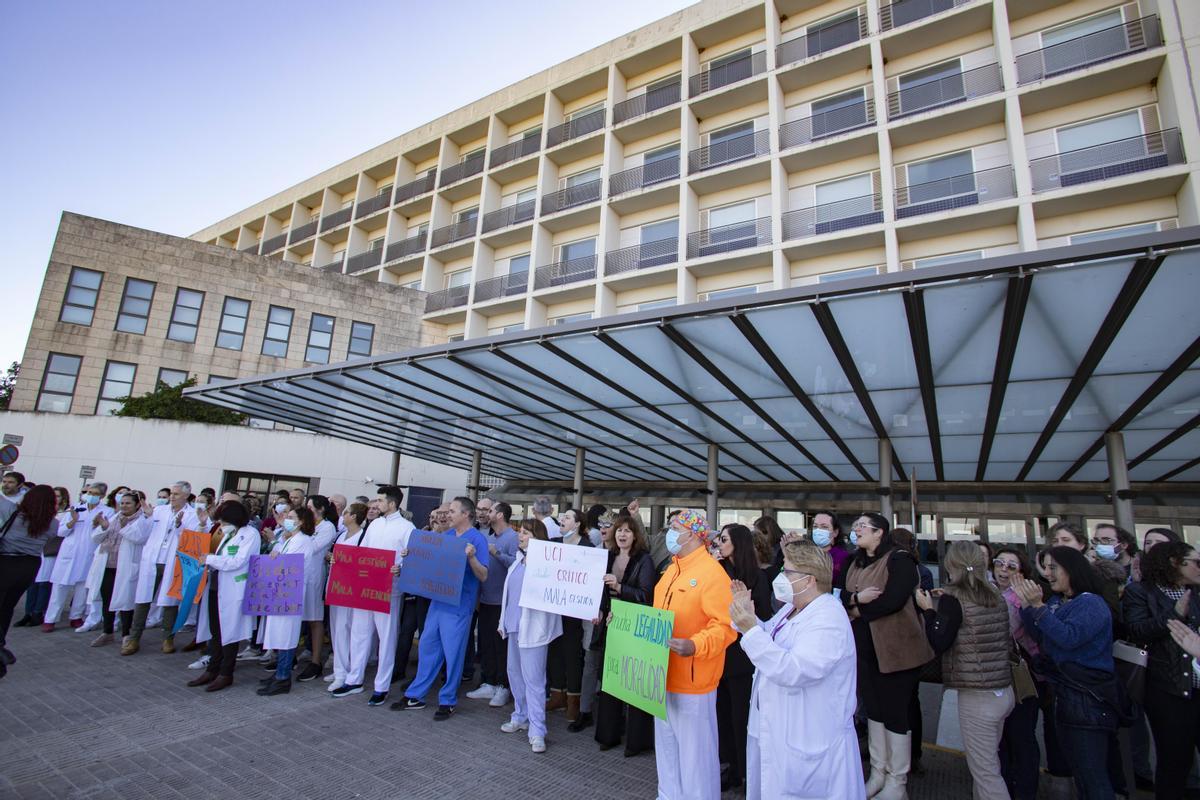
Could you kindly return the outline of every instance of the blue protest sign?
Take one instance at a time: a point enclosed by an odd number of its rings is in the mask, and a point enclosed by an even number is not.
[[[467,540],[448,533],[413,531],[410,537],[400,572],[399,587],[402,592],[420,596],[455,606],[459,604],[466,565],[465,549]]]
[[[187,622],[204,570],[199,561],[186,553],[177,551],[178,561],[182,571],[181,600],[175,625],[170,635],[174,637]]]

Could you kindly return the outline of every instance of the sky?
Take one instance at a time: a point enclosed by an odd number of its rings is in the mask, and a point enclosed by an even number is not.
[[[0,2],[0,183],[6,187],[0,230],[6,254],[0,265],[6,313],[0,316],[0,369],[21,359],[60,215],[65,210],[185,237],[287,187],[463,105],[691,4],[669,0],[459,2],[264,0],[105,1],[98,2]]]

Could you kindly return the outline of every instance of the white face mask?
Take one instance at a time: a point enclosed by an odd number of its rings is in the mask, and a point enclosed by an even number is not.
[[[789,604],[793,601],[794,592],[790,581],[785,574],[781,573],[772,581],[772,587],[775,599],[784,604]]]
[[[230,536],[234,534],[237,529],[235,525],[231,524],[224,524],[220,527],[222,531],[225,536]]]

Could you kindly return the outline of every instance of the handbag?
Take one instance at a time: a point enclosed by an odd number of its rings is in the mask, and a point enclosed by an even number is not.
[[[1143,705],[1145,694],[1145,688],[1148,659],[1149,654],[1147,649],[1123,640],[1116,640],[1113,645],[1113,653],[1114,665],[1118,681],[1123,685],[1126,695],[1139,705]]]
[[[1015,647],[1010,656],[1010,667],[1012,678],[1012,684],[1015,697],[1015,702],[1019,704],[1025,700],[1038,697],[1037,689],[1028,664]]]

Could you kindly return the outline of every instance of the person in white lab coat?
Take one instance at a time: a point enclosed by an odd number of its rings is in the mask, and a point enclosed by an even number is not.
[[[741,648],[755,665],[747,745],[747,800],[826,800],[862,800],[866,796],[858,744],[853,722],[856,701],[856,649],[848,618],[841,604],[831,596],[832,560],[822,549],[805,541],[790,541],[783,545],[784,567],[773,583],[774,596],[785,605],[766,623],[756,619],[749,589],[735,580],[731,619],[742,633]]]
[[[115,520],[119,514],[119,509],[122,498],[131,490],[125,486],[119,486],[107,495],[99,512],[93,517],[90,535],[93,541],[93,556],[85,583],[87,591],[87,611],[83,625],[75,631],[79,633],[100,629],[103,623],[103,615],[106,602],[104,598],[104,581],[108,564],[107,553],[101,553],[100,540],[101,536],[96,533],[102,522]]]
[[[131,655],[138,652],[141,638],[152,605],[161,606],[164,637],[162,648],[164,653],[173,653],[175,648],[171,631],[175,624],[179,600],[167,596],[174,569],[179,535],[182,530],[201,530],[201,524],[195,510],[188,502],[192,492],[190,483],[181,481],[171,485],[168,503],[154,507],[150,514],[151,528],[140,560],[134,601],[135,605],[130,634],[123,643],[121,655]]]
[[[325,634],[325,613],[324,594],[327,572],[326,556],[330,551],[338,535],[339,518],[336,509],[324,495],[311,495],[307,501],[308,509],[313,513],[316,523],[312,546],[312,557],[306,560],[304,613],[301,619],[308,625],[311,662],[297,674],[297,680],[304,682],[314,680],[322,674]]]
[[[51,632],[68,602],[70,606],[69,620],[72,628],[79,629],[84,623],[88,603],[86,583],[96,547],[91,538],[94,517],[103,510],[103,500],[108,491],[106,483],[96,482],[88,487],[81,499],[82,503],[74,508],[66,522],[62,543],[51,574],[52,589],[49,603],[42,628],[43,632]]]
[[[113,641],[116,616],[120,614],[122,637],[128,637],[131,628],[138,569],[142,548],[149,534],[151,524],[145,513],[144,499],[138,492],[130,491],[121,496],[117,515],[111,521],[104,515],[97,515],[91,537],[98,546],[96,558],[103,559],[104,567],[101,589],[103,605],[103,632],[91,643],[93,647],[107,645]]]
[[[271,696],[290,692],[292,682],[291,674],[294,663],[303,614],[295,615],[268,615],[263,618],[263,647],[277,651],[277,659],[273,677],[264,680],[256,694],[264,696]],[[283,534],[276,542],[270,557],[297,554],[303,555],[307,574],[307,565],[312,556],[313,540],[315,525],[313,514],[307,507],[301,507],[288,511],[282,522]]]
[[[325,679],[331,681],[328,691],[333,692],[345,685],[347,676],[350,670],[351,642],[351,625],[354,609],[337,605],[330,605],[330,633],[333,649],[333,673]],[[367,505],[360,503],[353,503],[341,515],[341,531],[334,546],[359,547],[366,533],[365,523],[367,512]],[[332,562],[332,551],[325,556],[327,565]]]
[[[213,511],[212,519],[220,525],[220,541],[213,554],[203,554],[200,559],[209,572],[208,588],[202,597],[198,621],[197,640],[208,640],[208,663],[204,673],[188,682],[188,686],[205,686],[208,693],[218,691],[232,685],[238,644],[251,636],[253,617],[242,613],[242,605],[247,583],[250,557],[259,553],[260,535],[249,523],[249,512],[241,501],[225,500]]]

